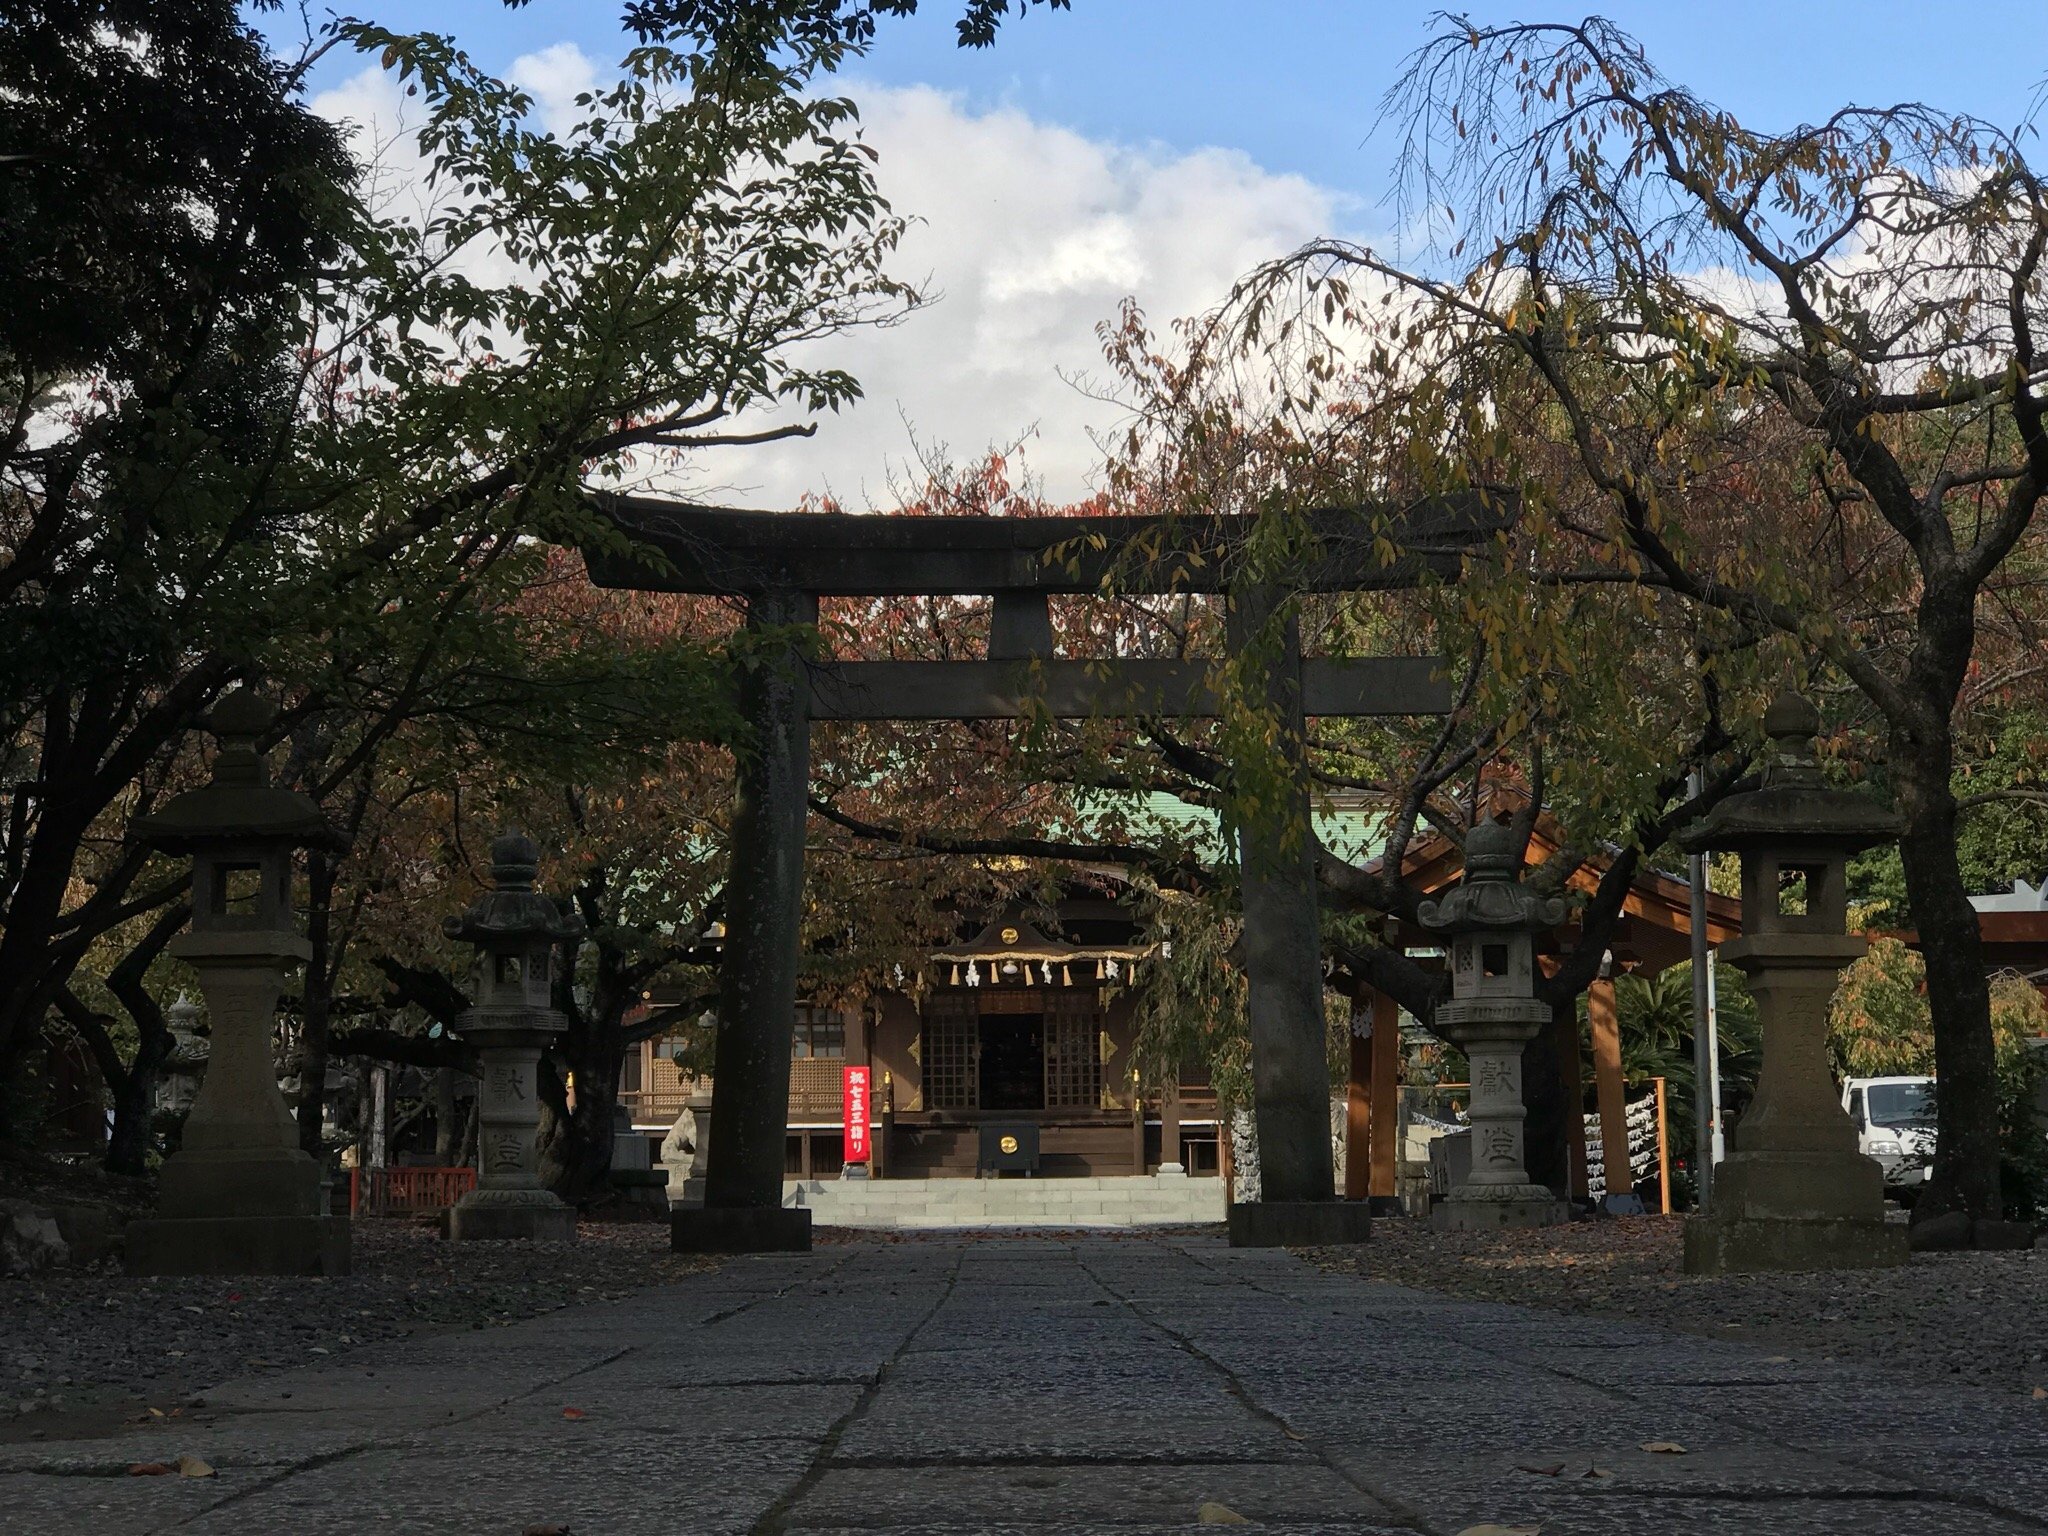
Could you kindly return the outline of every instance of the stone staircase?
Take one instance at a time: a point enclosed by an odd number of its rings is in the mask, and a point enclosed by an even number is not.
[[[1225,1184],[1220,1178],[1177,1175],[981,1179],[963,1178],[792,1181],[785,1184],[784,1205],[809,1207],[817,1225],[873,1229],[1022,1228],[1103,1228],[1220,1223],[1225,1219]]]

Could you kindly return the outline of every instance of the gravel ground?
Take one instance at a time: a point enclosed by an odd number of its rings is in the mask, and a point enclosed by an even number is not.
[[[153,1410],[174,1414],[218,1381],[305,1364],[362,1345],[422,1332],[498,1325],[573,1304],[613,1299],[711,1267],[709,1261],[671,1254],[666,1223],[582,1224],[576,1244],[450,1244],[430,1227],[397,1221],[362,1221],[354,1228],[353,1273],[344,1279],[242,1277],[132,1278],[113,1270],[61,1271],[0,1282],[0,1442],[92,1432]]]
[[[1304,1256],[1324,1269],[1471,1298],[1528,1304],[1563,1312],[1621,1317],[1682,1332],[1747,1342],[1787,1354],[1879,1362],[1894,1369],[2031,1396],[2048,1393],[2048,1251],[1915,1255],[1903,1269],[1705,1278],[1681,1273],[1682,1218],[1655,1216],[1578,1222],[1565,1227],[1481,1234],[1435,1232],[1419,1220],[1391,1219],[1374,1224],[1371,1241],[1357,1248],[1306,1249]]]

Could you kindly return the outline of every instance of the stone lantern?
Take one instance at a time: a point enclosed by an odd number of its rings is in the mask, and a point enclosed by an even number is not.
[[[491,842],[492,887],[459,917],[446,920],[444,932],[477,948],[471,1007],[458,1021],[458,1032],[479,1049],[481,1068],[478,1184],[453,1208],[448,1235],[455,1240],[573,1240],[575,1212],[539,1182],[536,1151],[538,1125],[537,1064],[544,1049],[567,1025],[552,1003],[556,945],[582,936],[583,924],[535,889],[539,850],[531,839],[511,831]]]
[[[171,941],[170,952],[195,969],[212,1024],[209,1060],[185,1121],[180,1150],[162,1166],[157,1215],[129,1226],[125,1253],[131,1272],[147,1274],[341,1274],[348,1269],[348,1219],[327,1215],[322,1167],[299,1145],[298,1129],[278,1086],[271,1049],[275,1010],[288,968],[310,957],[310,946],[294,931],[291,904],[292,856],[297,847],[334,843],[334,834],[311,799],[272,784],[256,742],[277,716],[274,704],[243,688],[220,700],[207,724],[220,743],[209,783],[136,820],[135,832],[145,843],[192,858],[192,916],[188,932]]]
[[[159,1069],[155,1109],[160,1116],[181,1117],[188,1113],[204,1076],[209,1053],[209,1043],[199,1030],[200,1008],[183,994],[165,1010],[165,1020],[172,1048]]]
[[[1439,900],[1422,902],[1418,914],[1422,926],[1449,938],[1453,998],[1435,1009],[1434,1029],[1465,1052],[1470,1066],[1471,1167],[1467,1179],[1436,1208],[1432,1219],[1442,1227],[1464,1230],[1545,1225],[1565,1220],[1569,1212],[1555,1193],[1530,1181],[1524,1159],[1523,1047],[1550,1021],[1550,1007],[1535,997],[1534,938],[1564,920],[1564,901],[1532,892],[1517,878],[1518,853],[1508,826],[1488,820],[1473,829],[1467,838],[1463,882]]]
[[[1735,1134],[1733,1151],[1715,1172],[1711,1213],[1687,1222],[1684,1267],[1697,1274],[1892,1265],[1906,1260],[1906,1232],[1885,1222],[1882,1169],[1859,1152],[1856,1130],[1840,1103],[1826,1057],[1827,1012],[1842,969],[1865,952],[1866,940],[1846,933],[1845,865],[1852,854],[1897,838],[1901,822],[1891,809],[1865,795],[1825,786],[1812,752],[1819,714],[1806,698],[1787,692],[1773,702],[1763,721],[1772,744],[1758,790],[1729,797],[1677,839],[1688,852],[1735,851],[1741,856],[1743,935],[1720,952],[1745,975],[1758,1005],[1764,1058],[1754,1097]]]

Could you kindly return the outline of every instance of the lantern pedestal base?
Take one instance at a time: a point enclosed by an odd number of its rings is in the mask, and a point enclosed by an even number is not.
[[[324,1215],[322,1169],[312,1158],[294,1144],[274,1147],[203,1148],[189,1146],[167,1158],[160,1173],[158,1211],[165,1221],[231,1217],[239,1219],[289,1219]]]
[[[131,1222],[125,1230],[125,1269],[133,1275],[295,1275],[334,1277],[350,1273],[350,1222],[346,1216],[146,1218]]]
[[[1332,1199],[1305,1201],[1264,1201],[1230,1204],[1227,1209],[1228,1242],[1232,1248],[1260,1248],[1357,1244],[1367,1241],[1371,1217],[1367,1202]]]
[[[450,1213],[448,1236],[451,1241],[491,1241],[572,1242],[576,1236],[576,1214],[574,1209],[546,1191],[518,1191],[524,1198],[508,1199],[495,1191],[476,1191],[460,1200]]]
[[[1893,1267],[1908,1261],[1907,1227],[1879,1220],[1753,1218],[1712,1216],[1687,1220],[1684,1236],[1684,1269],[1687,1274],[1704,1275]]]
[[[1569,1221],[1569,1207],[1547,1188],[1533,1185],[1497,1186],[1461,1187],[1431,1208],[1431,1226],[1446,1231],[1481,1231],[1549,1226]]]
[[[677,1207],[671,1212],[671,1246],[673,1252],[694,1254],[805,1253],[811,1251],[812,1211],[806,1207]]]

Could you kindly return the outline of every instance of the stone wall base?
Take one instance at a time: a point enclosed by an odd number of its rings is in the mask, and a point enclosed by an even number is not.
[[[350,1272],[350,1221],[344,1215],[253,1217],[142,1218],[129,1223],[124,1233],[124,1259],[127,1272],[138,1275],[284,1275],[343,1276]]]
[[[1331,1200],[1232,1203],[1227,1211],[1229,1245],[1235,1248],[1258,1248],[1357,1244],[1367,1240],[1371,1217],[1366,1201]]]
[[[779,1206],[765,1208],[675,1207],[671,1213],[671,1247],[674,1252],[694,1254],[806,1253],[811,1250],[812,1214],[808,1208]]]
[[[1890,1267],[1905,1263],[1909,1252],[1906,1226],[1878,1220],[1711,1217],[1688,1219],[1684,1235],[1684,1269],[1687,1274],[1702,1275]]]
[[[576,1214],[573,1208],[558,1201],[551,1205],[537,1204],[506,1205],[492,1204],[466,1205],[459,1202],[450,1213],[448,1236],[452,1241],[502,1241],[569,1242],[576,1238]]]
[[[1533,1189],[1528,1193],[1512,1198],[1463,1198],[1456,1192],[1434,1205],[1430,1212],[1431,1225],[1439,1231],[1486,1231],[1513,1228],[1532,1228],[1566,1223],[1570,1216],[1569,1207],[1546,1190]]]

